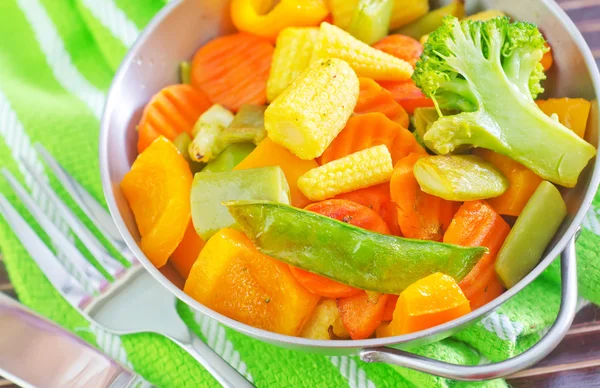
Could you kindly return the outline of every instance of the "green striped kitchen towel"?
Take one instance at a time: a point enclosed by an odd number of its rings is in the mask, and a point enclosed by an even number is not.
[[[104,201],[99,177],[97,145],[99,121],[109,85],[119,63],[144,26],[166,2],[162,0],[1,0],[0,5],[0,164],[10,170],[31,188],[34,184],[19,161],[24,159],[41,168],[41,164],[31,146],[35,142],[41,142],[95,198]],[[190,311],[184,304],[178,304],[178,311],[195,332],[258,387],[437,387],[474,385],[454,382],[412,371],[380,364],[365,364],[355,357],[319,355],[288,350],[254,340]],[[78,334],[116,359],[132,367],[149,381],[161,387],[201,387],[218,385],[213,378],[175,345],[160,336],[146,334],[118,337],[107,334],[85,320],[54,291],[4,221],[0,218],[0,245],[9,275],[22,302]],[[535,342],[543,329],[552,323],[558,311],[559,288],[556,284],[558,266],[554,268],[493,314],[450,339],[414,350],[418,354],[462,364],[476,364],[486,360],[502,360],[519,353]],[[600,301],[600,291],[594,286],[600,278],[600,265],[596,257],[600,246],[599,197],[587,217],[578,247],[581,291],[583,296],[595,302]],[[40,191],[33,189],[33,195],[60,228],[69,231]],[[0,180],[0,190],[34,226],[34,220],[16,200],[4,181]],[[502,379],[473,386],[505,386]]]

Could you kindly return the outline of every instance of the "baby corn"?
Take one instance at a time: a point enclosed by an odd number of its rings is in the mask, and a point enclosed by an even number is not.
[[[298,179],[298,187],[305,196],[311,200],[316,201],[328,199],[340,194],[371,186],[389,181],[393,170],[391,155],[385,145],[379,145],[355,153],[322,165],[307,172]]]
[[[350,66],[342,60],[332,58],[313,63],[302,73],[269,105],[265,112],[265,128],[271,140],[287,148],[301,159],[309,160],[320,156],[342,129],[351,115],[357,102],[359,93],[359,83],[358,78]]]
[[[284,89],[288,87],[297,76],[309,66],[319,29],[315,27],[300,28],[294,27],[290,27],[283,30],[277,38],[276,47],[273,56],[269,78],[267,84],[267,100],[271,103]]]
[[[338,58],[344,60],[351,66],[359,77],[367,77],[377,80],[396,80],[400,81],[407,80],[412,76],[413,68],[408,62],[378,50],[362,42],[343,30],[326,22],[322,22],[313,53],[312,61],[316,61],[328,58]]]

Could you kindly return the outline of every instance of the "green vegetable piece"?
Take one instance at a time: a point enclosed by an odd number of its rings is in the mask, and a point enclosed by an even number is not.
[[[406,35],[419,40],[422,36],[430,33],[442,25],[444,17],[449,16],[454,16],[460,18],[464,17],[465,13],[464,4],[464,0],[454,0],[449,5],[439,8],[428,13],[412,23],[404,26],[393,32],[396,33]]]
[[[476,156],[470,155],[456,155],[454,156],[433,156],[422,158],[416,162],[413,169],[415,177],[424,192],[452,201],[468,201],[492,198],[502,195],[509,188],[509,183],[505,176],[492,164]]]
[[[191,84],[191,63],[188,61],[182,61],[179,66],[180,78],[182,84]]]
[[[207,164],[202,171],[205,172],[219,172],[230,171],[240,163],[246,156],[250,154],[255,147],[254,144],[247,143],[230,144],[217,158]]]
[[[220,136],[220,140],[225,143],[251,142],[257,145],[267,136],[267,133],[264,126],[264,113],[267,107],[264,105],[250,105],[246,104],[241,106],[230,125]]]
[[[182,131],[173,141],[173,142],[179,152],[188,163],[190,167],[190,170],[194,173],[201,171],[205,164],[193,161],[190,157],[188,151],[189,146],[192,140],[188,133]]]
[[[243,232],[251,239],[261,252],[292,265],[352,286],[367,290],[386,293],[399,294],[412,283],[433,273],[442,272],[452,276],[459,282],[467,274],[488,249],[481,247],[465,247],[429,241],[408,239],[375,233],[315,213],[276,203],[261,201],[234,201],[225,204]]]
[[[447,17],[440,28],[431,34],[425,45],[424,52],[416,66],[413,79],[428,97],[432,98],[439,108],[463,111],[456,115],[441,117],[433,123],[423,138],[428,148],[439,154],[448,154],[464,146],[474,146],[489,149],[505,155],[526,166],[542,178],[567,187],[573,187],[577,182],[579,175],[596,152],[595,148],[557,121],[544,114],[535,104],[534,99],[543,89],[540,83],[545,77],[540,61],[546,51],[545,40],[535,25],[523,22],[511,23],[508,17],[500,17],[487,21],[459,21],[452,17]]]
[[[195,174],[191,191],[191,211],[194,227],[198,234],[206,241],[220,229],[235,226],[235,220],[221,202],[235,200],[267,200],[289,204],[290,200],[288,183],[282,170],[279,166],[236,171],[218,172],[207,172],[203,171]]]
[[[370,45],[380,40],[388,35],[391,17],[394,4],[394,0],[360,0],[354,11],[348,31],[352,35],[358,39]]]
[[[416,108],[414,111],[414,120],[415,132],[418,137],[422,139],[433,123],[440,117],[438,112],[436,108],[431,108]]]
[[[500,279],[507,288],[511,288],[526,276],[539,262],[544,252],[567,215],[567,207],[558,189],[548,181],[543,181],[529,200],[507,237],[498,254],[495,269]]]

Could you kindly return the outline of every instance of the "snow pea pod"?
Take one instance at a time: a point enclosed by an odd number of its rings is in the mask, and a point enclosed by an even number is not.
[[[460,247],[455,245],[419,240],[409,239],[375,233],[311,212],[273,202],[261,201],[232,201],[224,203],[241,229],[263,253],[297,267],[358,288],[385,293],[399,294],[412,283],[436,272],[444,272],[459,281],[467,274],[488,249],[481,247]]]

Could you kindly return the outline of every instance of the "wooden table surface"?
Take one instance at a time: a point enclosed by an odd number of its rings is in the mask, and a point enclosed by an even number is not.
[[[600,387],[600,308],[590,305],[581,310],[568,334],[561,344],[544,360],[531,368],[516,374],[508,378],[510,385],[517,388],[562,388],[566,387],[589,388]],[[591,47],[596,61],[600,66],[600,0],[556,0],[576,23]],[[16,298],[16,294],[9,280],[0,253],[0,291]],[[16,387],[13,383],[0,377],[0,387]]]

